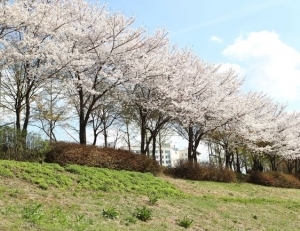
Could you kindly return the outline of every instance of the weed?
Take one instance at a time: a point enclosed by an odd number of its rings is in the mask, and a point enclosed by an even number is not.
[[[14,189],[16,190],[12,190],[9,194],[10,197],[15,198],[23,198],[24,196],[24,192],[18,189]]]
[[[43,217],[43,212],[41,208],[42,206],[42,204],[38,203],[34,203],[29,205],[25,207],[24,206],[23,213],[23,218],[24,218],[31,222],[35,224],[39,224]]]
[[[0,175],[4,177],[13,177],[13,173],[8,169],[0,167]]]
[[[74,228],[79,231],[85,231],[87,227],[93,223],[94,222],[90,219],[87,219],[84,214],[77,214],[75,215],[75,219],[76,223],[73,224],[73,228]]]
[[[83,214],[76,214],[75,217],[77,223],[81,222],[81,220],[82,222],[85,217],[85,215]]]
[[[193,222],[194,221],[186,216],[184,216],[184,218],[178,221],[178,225],[187,229],[188,228],[190,227]]]
[[[128,216],[130,217],[126,217],[125,220],[125,225],[128,226],[130,224],[136,224],[136,220],[137,221],[136,217],[132,216]]]
[[[116,219],[118,217],[118,213],[114,207],[110,207],[106,210],[103,210],[102,213],[103,216],[109,219]]]
[[[159,198],[158,197],[156,193],[152,192],[150,193],[148,193],[149,203],[151,205],[155,205],[158,201]]]
[[[135,217],[142,221],[147,221],[151,219],[152,215],[152,211],[145,206],[141,207],[137,207],[134,214]]]
[[[56,208],[51,211],[51,215],[53,220],[57,220],[60,225],[68,225],[69,222],[71,222],[69,216],[66,214],[65,213],[61,208]]]

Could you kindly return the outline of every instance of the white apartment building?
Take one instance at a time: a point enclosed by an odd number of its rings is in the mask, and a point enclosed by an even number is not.
[[[178,150],[178,159],[181,160],[188,160],[188,149],[184,149],[182,150]],[[198,157],[201,153],[197,151],[196,154],[197,152],[197,161],[199,161],[199,158]]]
[[[162,152],[162,166],[170,167],[174,167],[178,163],[179,159],[182,159],[187,160],[187,149],[181,150],[179,150],[173,146],[169,145],[165,145],[167,146],[163,146],[161,150]],[[160,152],[159,147],[158,147],[155,152],[155,158],[160,164]],[[140,147],[136,146],[132,147],[131,146],[131,151],[138,154],[140,153]],[[150,155],[152,155],[152,151],[150,148]]]
[[[188,149],[184,149],[182,150],[178,150],[178,159],[181,160],[188,160]]]

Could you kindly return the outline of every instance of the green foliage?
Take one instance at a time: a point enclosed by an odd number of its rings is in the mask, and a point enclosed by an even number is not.
[[[151,219],[152,215],[152,211],[148,208],[145,206],[141,206],[143,207],[137,207],[135,211],[134,216],[140,220],[145,222]]]
[[[30,222],[32,222],[34,224],[39,224],[41,221],[44,215],[42,209],[41,210],[42,204],[38,203],[31,203],[23,208],[23,218],[24,218]]]
[[[0,168],[0,175],[6,177],[12,177],[15,175],[9,170],[11,169],[4,168]]]
[[[158,201],[159,198],[155,192],[150,192],[148,193],[149,203],[151,205],[155,205]]]
[[[165,182],[149,173],[143,173],[124,171],[111,170],[102,168],[89,167],[76,165],[70,165],[62,167],[57,164],[21,162],[2,160],[0,163],[0,176],[14,178],[18,178],[34,184],[43,189],[48,190],[52,187],[58,188],[64,190],[72,188],[78,190],[84,189],[87,190],[109,192],[128,192],[141,195],[148,195],[149,190],[161,198],[179,196],[183,196],[184,194],[169,183]]]
[[[193,222],[194,221],[186,216],[184,216],[183,219],[178,220],[178,225],[187,229],[188,228],[192,225]]]
[[[118,217],[118,213],[114,207],[110,207],[105,210],[103,208],[102,214],[103,216],[109,219],[116,219]]]
[[[47,153],[45,161],[51,163],[57,163],[61,165],[65,165],[74,164],[83,165],[91,167],[97,167],[113,169],[120,170],[125,170],[141,172],[150,172],[156,174],[160,172],[160,167],[158,163],[154,160],[144,155],[138,155],[131,152],[127,150],[108,148],[100,148],[95,146],[89,145],[84,145],[73,143],[57,142],[59,143],[53,143],[48,153]]]
[[[72,183],[72,179],[70,179],[66,174],[62,174],[66,171],[63,168],[56,164],[44,164],[25,162],[17,162],[1,160],[0,163],[0,175],[5,176],[1,174],[8,171],[12,173],[9,177],[17,177],[38,185],[41,188],[45,190],[52,186],[63,189],[69,188]]]
[[[164,173],[173,177],[178,178],[194,180],[205,181],[225,182],[227,183],[232,182],[236,182],[237,180],[236,174],[233,171],[226,168],[221,168],[212,166],[202,165],[198,163],[191,163],[187,161],[181,161],[176,167],[172,168],[165,169]]]

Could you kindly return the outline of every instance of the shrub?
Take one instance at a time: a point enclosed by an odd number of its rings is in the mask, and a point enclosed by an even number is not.
[[[144,155],[135,154],[127,150],[118,149],[110,148],[100,148],[95,146],[89,145],[85,145],[73,143],[58,142],[51,145],[51,149],[47,152],[45,161],[47,162],[60,164],[61,165],[65,165],[74,164],[83,165],[91,167],[99,167],[120,170],[125,170],[141,172],[150,172],[156,174],[160,172],[160,167],[156,160],[154,160]]]
[[[274,177],[269,174],[260,172],[261,171],[251,171],[250,170],[249,175],[246,182],[260,185],[269,186],[275,186],[276,182],[274,178]]]
[[[186,161],[180,161],[177,166],[173,168],[165,169],[164,173],[168,175],[170,175],[176,178],[205,181],[227,182],[236,182],[237,180],[236,174],[232,171],[226,168],[221,168],[207,165],[203,166],[198,163],[193,163]]]
[[[134,215],[134,216],[140,220],[145,222],[146,221],[150,220],[152,216],[152,211],[145,206],[144,206],[140,208],[136,208]]]
[[[267,172],[265,173],[257,171],[251,171],[248,177],[247,182],[260,185],[276,187],[291,188],[300,188],[300,182],[295,176],[288,174],[287,174],[280,172]]]
[[[187,229],[188,228],[190,227],[193,222],[194,221],[186,216],[184,216],[184,218],[178,221],[178,225]]]

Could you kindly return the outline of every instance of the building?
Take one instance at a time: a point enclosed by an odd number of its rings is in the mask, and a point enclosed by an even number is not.
[[[181,160],[188,160],[188,149],[182,149],[184,150],[179,150],[178,153],[178,159]]]
[[[178,159],[181,160],[188,160],[188,149],[184,149],[182,150],[178,150]],[[197,159],[198,161],[198,157],[201,153],[197,151],[196,153],[197,155]]]
[[[169,167],[175,167],[180,159],[187,160],[187,149],[181,150],[179,150],[173,146],[169,145],[166,145],[161,148],[162,166]],[[160,152],[159,147],[158,147],[155,152],[155,158],[160,164]],[[140,154],[140,147],[136,146],[132,146],[134,147],[131,147],[131,151],[135,153]],[[150,148],[150,155],[152,155],[152,151]]]

